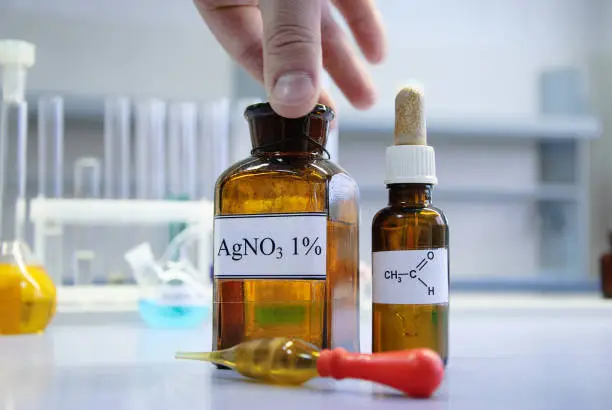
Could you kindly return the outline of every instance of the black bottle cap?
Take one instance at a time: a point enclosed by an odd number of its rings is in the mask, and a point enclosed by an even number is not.
[[[318,103],[311,112],[304,117],[294,118],[286,118],[279,115],[274,111],[269,103],[258,103],[247,107],[244,115],[249,124],[253,153],[265,152],[307,153],[324,151],[330,124],[334,117],[333,109]]]

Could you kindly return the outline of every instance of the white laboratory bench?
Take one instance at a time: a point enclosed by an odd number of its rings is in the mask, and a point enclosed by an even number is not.
[[[0,338],[0,410],[61,409],[113,410],[202,409],[210,410],[327,409],[362,409],[515,410],[610,409],[612,378],[612,301],[604,301],[595,296],[533,296],[457,294],[453,296],[451,318],[451,353],[444,384],[432,399],[413,400],[366,382],[315,380],[300,388],[268,386],[244,380],[228,371],[217,370],[206,363],[173,360],[175,350],[203,350],[210,346],[210,327],[193,330],[151,330],[141,323],[136,313],[128,309],[100,312],[62,309],[46,333],[38,336],[13,336]],[[369,325],[365,311],[362,330],[363,348],[369,349]]]

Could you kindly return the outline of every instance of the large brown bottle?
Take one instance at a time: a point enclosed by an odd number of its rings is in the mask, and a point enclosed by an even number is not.
[[[359,351],[358,217],[358,189],[354,180],[343,170],[325,157],[325,145],[333,111],[322,105],[317,105],[309,115],[296,119],[289,119],[278,116],[266,102],[249,106],[244,113],[250,128],[253,151],[251,156],[230,167],[218,179],[215,192],[213,329],[213,349],[225,349],[247,340],[271,337],[293,337],[302,339],[321,348],[342,347],[354,351]]]

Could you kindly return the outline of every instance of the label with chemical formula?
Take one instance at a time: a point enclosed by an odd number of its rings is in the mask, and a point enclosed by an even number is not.
[[[373,252],[372,258],[372,299],[374,303],[391,304],[440,304],[448,302],[449,296],[448,249],[444,248],[434,249]]]
[[[299,213],[295,214],[277,214],[217,216],[214,222],[214,277],[222,279],[326,279],[327,213]]]

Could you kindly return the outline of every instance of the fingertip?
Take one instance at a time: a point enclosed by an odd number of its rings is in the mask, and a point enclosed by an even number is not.
[[[359,110],[365,110],[369,109],[376,103],[377,97],[377,93],[375,88],[369,78],[363,85],[362,89],[357,93],[355,93],[349,97],[347,94],[347,96],[352,106]]]
[[[298,118],[306,116],[307,114],[311,112],[314,105],[310,106],[289,106],[283,105],[273,101],[270,101],[270,105],[275,112],[282,117],[287,118]]]
[[[383,63],[386,57],[387,49],[386,40],[382,39],[380,43],[373,47],[370,52],[368,52],[365,56],[368,62],[371,64],[377,65]]]
[[[354,101],[353,104],[357,109],[361,110],[365,110],[369,109],[375,104],[376,100],[376,92],[372,89],[369,93],[363,96],[363,98]]]
[[[375,11],[373,17],[375,22],[374,25],[377,29],[376,28],[375,33],[377,34],[369,36],[372,42],[366,54],[366,59],[372,64],[378,64],[382,63],[385,59],[387,54],[387,41],[386,34],[384,26],[381,15],[379,11]]]
[[[306,72],[298,71],[291,71],[281,74],[278,78],[269,93],[270,103],[272,107],[279,115],[289,118],[295,118],[307,115],[311,111],[315,104],[317,99],[317,89],[314,78]]]

